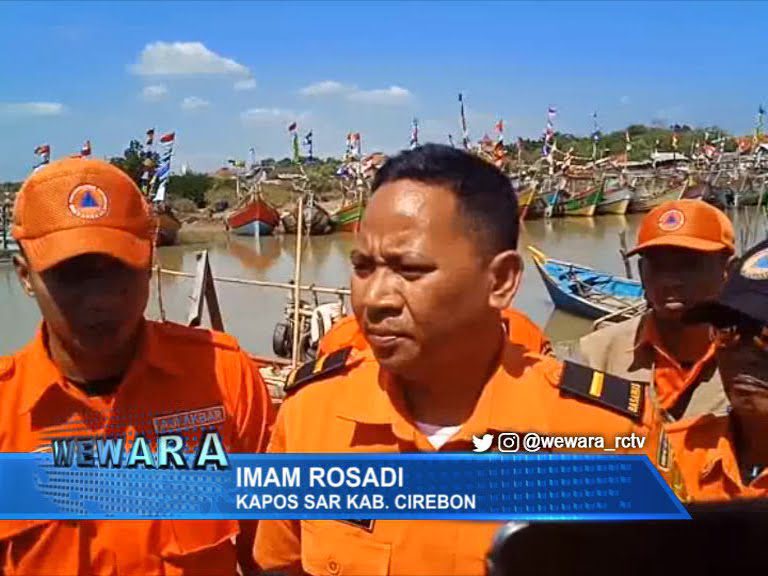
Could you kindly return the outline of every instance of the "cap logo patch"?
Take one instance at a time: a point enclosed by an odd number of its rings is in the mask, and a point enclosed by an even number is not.
[[[93,185],[87,184],[76,187],[71,193],[69,197],[68,203],[70,211],[77,217],[88,220],[93,220],[103,217],[108,212],[108,202],[107,195],[101,189]]]
[[[740,272],[743,277],[753,280],[763,280],[768,279],[768,249],[763,249],[750,256],[742,265]]]
[[[685,216],[679,209],[671,209],[664,212],[658,219],[658,225],[659,229],[665,232],[673,232],[678,230],[685,224]]]

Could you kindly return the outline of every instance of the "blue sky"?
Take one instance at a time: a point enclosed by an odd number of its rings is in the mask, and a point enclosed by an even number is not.
[[[604,131],[654,121],[720,126],[737,134],[751,131],[759,102],[768,103],[768,77],[764,63],[768,3],[640,2],[550,3],[460,2],[314,2],[301,3],[195,2],[141,3],[0,2],[0,181],[23,179],[35,161],[32,151],[37,144],[50,143],[53,157],[75,153],[86,138],[91,140],[96,157],[118,154],[131,138],[141,138],[148,127],[177,132],[177,159],[198,170],[213,170],[229,157],[245,158],[252,145],[260,157],[290,155],[287,125],[297,119],[302,131],[314,130],[316,155],[340,155],[347,131],[362,132],[364,151],[392,152],[407,146],[412,117],[420,119],[422,140],[446,141],[448,132],[459,138],[457,93],[464,92],[471,135],[476,138],[491,132],[497,118],[505,119],[507,139],[541,134],[549,104],[557,107],[556,129],[588,134],[594,109]]]

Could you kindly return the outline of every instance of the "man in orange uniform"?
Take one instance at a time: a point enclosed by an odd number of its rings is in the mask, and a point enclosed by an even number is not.
[[[519,285],[523,264],[516,250],[518,235],[517,203],[508,179],[485,160],[450,147],[428,144],[390,159],[375,176],[373,197],[366,210],[352,255],[351,299],[355,317],[369,346],[362,349],[344,348],[300,368],[287,388],[288,395],[279,413],[270,445],[271,452],[423,452],[472,450],[473,438],[501,432],[587,433],[604,435],[611,447],[614,434],[633,431],[644,404],[643,387],[586,370],[561,380],[562,366],[555,359],[530,352],[506,338],[500,312],[508,307]],[[491,522],[428,521],[283,521],[260,521],[254,555],[262,569],[308,574],[483,574],[485,555],[500,524]]]
[[[508,308],[500,312],[505,330],[511,342],[517,344],[530,351],[545,354],[551,353],[552,349],[550,341],[539,327],[523,313],[515,309]],[[318,345],[318,358],[346,347],[350,347],[360,350],[369,347],[353,314],[338,320],[327,334],[323,336]]]
[[[725,280],[729,263],[734,253],[734,233],[732,224],[726,215],[716,208],[698,200],[677,200],[661,204],[643,218],[638,234],[637,246],[629,253],[640,255],[639,269],[648,304],[648,313],[582,337],[579,346],[580,355],[591,367],[647,384],[666,420],[724,410],[727,404],[716,369],[715,348],[706,325],[691,326],[683,321],[683,314],[697,304],[716,298]]]
[[[716,303],[706,304],[692,310],[688,315],[688,320],[710,322],[715,328],[719,369],[726,394],[731,404],[731,412],[725,416],[705,415],[667,425],[667,432],[690,497],[694,500],[726,500],[736,498],[764,498],[768,495],[768,242],[764,241],[745,254],[740,263],[733,271]]]
[[[0,452],[49,451],[51,438],[70,436],[144,436],[151,442],[159,432],[181,434],[194,444],[202,427],[217,429],[228,451],[256,452],[265,449],[271,406],[265,386],[234,339],[225,334],[144,320],[148,294],[156,221],[134,182],[118,168],[99,160],[73,158],[57,161],[31,174],[16,199],[12,232],[23,252],[14,261],[23,289],[36,300],[44,320],[32,341],[14,356],[0,357]],[[232,574],[236,566],[237,521],[91,521],[73,522],[34,520],[30,521],[0,521],[0,573],[64,575],[79,574]],[[256,528],[244,524],[245,533]]]

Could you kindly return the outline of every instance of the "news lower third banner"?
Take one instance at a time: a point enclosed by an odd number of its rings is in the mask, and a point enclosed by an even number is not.
[[[540,454],[476,454],[442,453],[394,454],[227,454],[218,466],[197,461],[189,454],[184,467],[160,462],[155,466],[127,462],[117,467],[102,467],[97,460],[55,464],[53,453],[0,453],[0,519],[21,519],[327,519],[358,521],[381,519],[447,519],[501,521],[673,519],[689,519],[689,515],[645,456]]]

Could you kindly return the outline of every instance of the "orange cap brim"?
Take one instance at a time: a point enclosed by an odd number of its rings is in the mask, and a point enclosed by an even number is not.
[[[151,261],[152,243],[150,239],[140,237],[125,231],[112,228],[83,227],[57,231],[35,239],[25,239],[20,241],[28,262],[33,270],[41,272],[69,259],[86,254],[100,254],[110,256],[119,260],[130,267],[140,269],[149,268]]]
[[[627,253],[628,257],[644,251],[650,248],[661,247],[673,247],[686,249],[701,252],[716,252],[723,251],[734,252],[733,247],[721,242],[706,240],[696,237],[680,235],[670,235],[659,237],[638,245]]]

